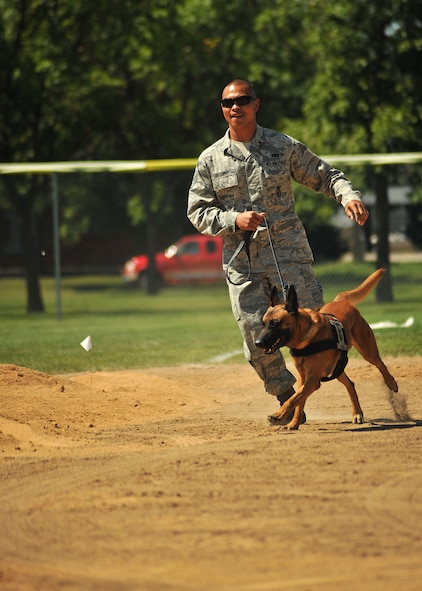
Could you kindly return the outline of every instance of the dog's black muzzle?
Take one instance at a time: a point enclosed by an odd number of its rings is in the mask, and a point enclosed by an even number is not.
[[[255,345],[257,348],[264,349],[265,354],[272,354],[281,347],[286,345],[289,339],[290,334],[286,331],[280,331],[276,334],[270,331],[265,327],[255,341]]]

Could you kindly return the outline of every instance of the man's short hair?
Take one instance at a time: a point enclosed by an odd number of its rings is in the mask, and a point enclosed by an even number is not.
[[[236,86],[245,85],[248,87],[248,91],[251,95],[252,96],[256,96],[255,88],[254,87],[253,83],[246,79],[238,78],[236,78],[224,86],[223,90],[229,86]]]

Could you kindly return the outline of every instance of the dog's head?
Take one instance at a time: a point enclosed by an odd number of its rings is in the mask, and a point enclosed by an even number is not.
[[[297,324],[298,302],[296,291],[294,285],[290,285],[287,292],[287,298],[284,302],[280,299],[277,288],[273,287],[271,294],[271,305],[265,313],[262,320],[263,328],[255,342],[256,347],[264,349],[265,353],[269,354],[273,353],[281,347],[288,345],[294,336]]]

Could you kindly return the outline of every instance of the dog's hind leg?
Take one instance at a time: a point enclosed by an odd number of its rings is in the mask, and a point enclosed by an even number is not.
[[[394,392],[398,392],[398,385],[396,381],[392,375],[390,373],[385,365],[381,359],[380,357],[377,363],[373,363],[373,365],[375,365],[382,375],[385,383],[390,390]]]
[[[373,331],[369,325],[362,316],[359,325],[359,330],[352,330],[352,344],[367,362],[373,365],[379,370],[383,377],[384,381],[388,388],[394,392],[398,392],[398,386],[396,381],[390,373],[381,358]]]
[[[350,379],[344,371],[338,378],[337,378],[339,382],[343,384],[347,390],[352,404],[352,422],[358,424],[363,424],[364,420],[363,412],[360,405],[356,390],[354,384]]]

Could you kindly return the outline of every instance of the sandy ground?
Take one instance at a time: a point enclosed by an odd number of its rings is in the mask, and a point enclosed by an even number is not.
[[[54,376],[11,365],[0,365],[0,590],[5,591],[283,591],[414,591],[422,589],[422,408],[421,395],[422,362],[420,358],[390,358],[386,363],[399,383],[401,408],[407,407],[412,420],[397,420],[378,372],[363,361],[350,360],[348,373],[356,384],[367,423],[353,426],[347,393],[338,382],[326,384],[307,403],[308,422],[296,433],[268,425],[265,417],[276,408],[248,364],[195,366]]]

